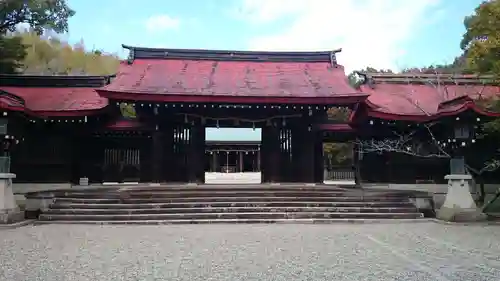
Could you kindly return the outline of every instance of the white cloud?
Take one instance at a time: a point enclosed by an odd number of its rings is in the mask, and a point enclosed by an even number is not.
[[[253,24],[267,25],[283,20],[290,23],[286,26],[269,34],[260,35],[249,40],[248,48],[254,50],[333,50],[339,48],[344,49],[338,56],[339,62],[345,66],[347,71],[367,67],[398,69],[406,66],[398,65],[398,61],[405,52],[404,46],[418,30],[431,23],[434,19],[433,14],[439,14],[438,4],[439,0],[402,1],[397,0],[293,0],[242,0],[241,4],[238,9],[238,15]]]
[[[152,16],[147,19],[145,23],[146,29],[150,32],[161,32],[167,30],[177,29],[178,28],[180,24],[180,20],[164,14],[165,15],[158,15]]]
[[[268,23],[287,15],[295,15],[301,11],[301,7],[307,5],[307,1],[297,0],[269,0],[271,1],[263,0],[242,0],[241,5],[237,6],[233,11],[233,15],[238,17],[249,21],[253,23]]]

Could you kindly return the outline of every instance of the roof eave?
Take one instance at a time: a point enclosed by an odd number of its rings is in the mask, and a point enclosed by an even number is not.
[[[463,104],[459,107],[451,111],[446,111],[440,112],[436,114],[430,115],[400,114],[392,113],[374,110],[375,109],[368,109],[368,116],[373,118],[377,118],[387,120],[411,121],[416,122],[427,122],[439,119],[445,117],[455,116],[469,110],[473,111],[480,115],[490,117],[500,117],[500,113],[488,111],[481,108],[473,101],[470,101]]]
[[[296,97],[290,96],[284,97],[262,96],[244,96],[216,95],[208,96],[192,94],[188,95],[184,94],[167,94],[163,95],[159,94],[145,93],[129,91],[117,91],[102,89],[96,89],[99,95],[108,99],[153,102],[202,103],[232,103],[255,104],[318,104],[347,105],[354,104],[365,101],[369,94],[359,93],[355,93],[339,95],[333,95],[325,97]]]

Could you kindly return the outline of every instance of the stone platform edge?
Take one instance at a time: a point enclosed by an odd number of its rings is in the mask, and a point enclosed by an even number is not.
[[[11,229],[13,229],[18,228],[35,224],[36,220],[30,219],[28,220],[24,220],[19,222],[8,224],[0,224],[0,230]]]

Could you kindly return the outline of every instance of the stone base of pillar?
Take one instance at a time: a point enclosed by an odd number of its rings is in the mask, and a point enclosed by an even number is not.
[[[12,188],[12,179],[15,178],[15,174],[7,173],[0,173],[0,224],[7,224],[16,223],[24,220],[24,212],[20,211],[15,199]]]
[[[441,220],[453,222],[463,222],[482,221],[487,219],[487,215],[482,212],[480,208],[478,208],[470,192],[470,184],[472,180],[472,176],[468,175],[448,175],[444,178],[448,180],[448,191],[446,195],[445,201],[442,206],[437,212],[436,217]]]

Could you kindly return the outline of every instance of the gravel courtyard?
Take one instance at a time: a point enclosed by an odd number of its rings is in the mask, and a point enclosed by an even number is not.
[[[500,280],[500,226],[452,226],[425,222],[406,224],[261,225],[184,225],[162,226],[112,226],[56,225],[32,226],[0,231],[0,280],[18,281],[33,280],[103,280],[231,280],[454,280]]]

